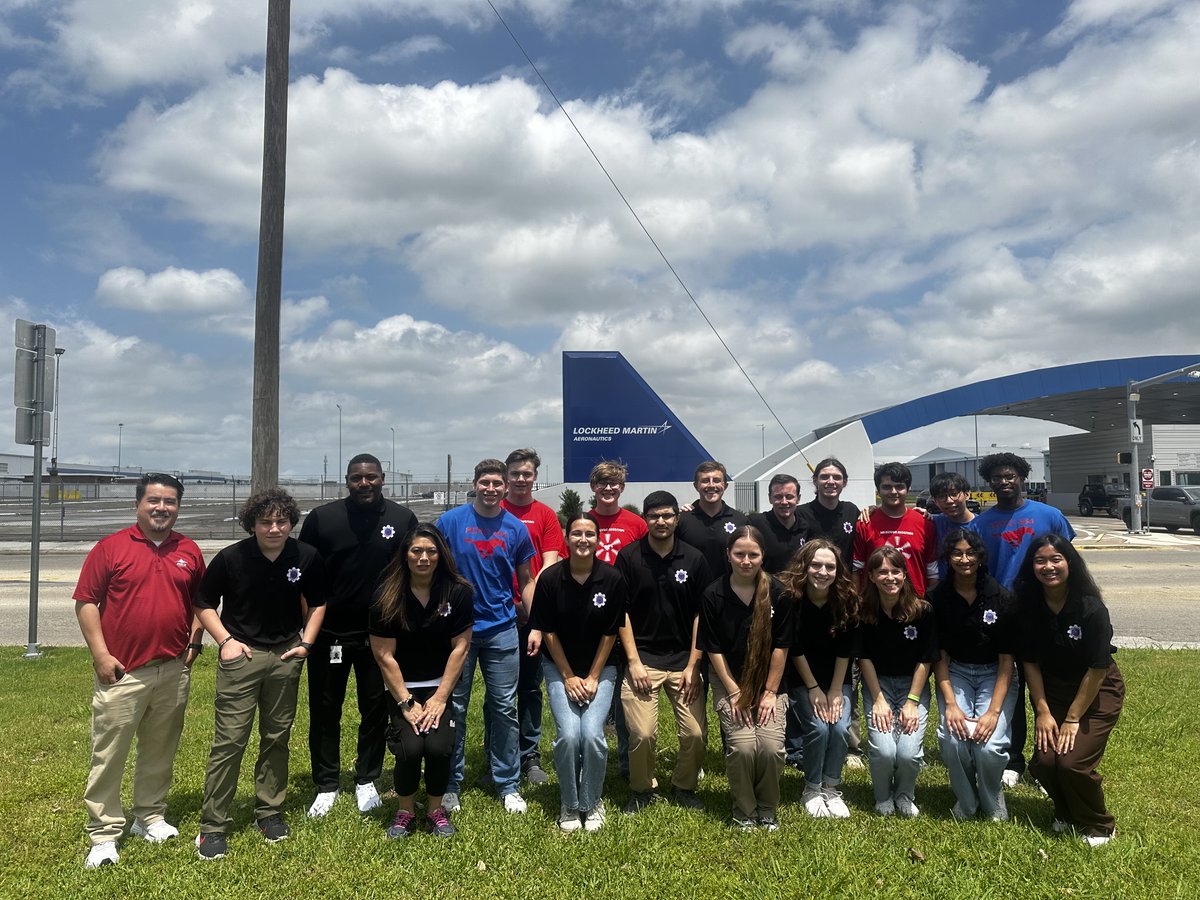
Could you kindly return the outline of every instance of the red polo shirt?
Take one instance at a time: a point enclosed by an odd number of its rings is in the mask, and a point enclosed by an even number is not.
[[[174,531],[157,547],[147,539],[136,525],[106,537],[95,545],[86,558],[74,595],[76,601],[98,604],[102,630],[109,652],[121,662],[126,670],[133,670],[154,660],[176,657],[184,651],[189,641],[192,618],[192,598],[205,571],[204,557],[194,541]]]

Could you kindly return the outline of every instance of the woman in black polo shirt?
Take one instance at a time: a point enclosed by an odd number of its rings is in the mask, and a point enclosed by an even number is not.
[[[617,633],[625,618],[627,589],[624,580],[614,567],[595,558],[600,533],[596,522],[586,515],[570,521],[567,533],[568,557],[541,571],[536,585],[530,621],[531,629],[543,633],[543,666],[547,696],[557,728],[553,750],[560,791],[559,827],[564,831],[597,831],[605,822],[605,809],[602,797],[608,750],[604,728],[617,679]]]
[[[1090,847],[1107,843],[1116,832],[1114,817],[1107,811],[1098,767],[1123,705],[1124,681],[1113,659],[1112,628],[1107,610],[1081,556],[1069,541],[1053,533],[1034,538],[1014,583],[1020,606],[1021,653],[1031,702],[1036,713],[1035,750],[1029,768],[1053,801],[1055,833],[1074,828]]]
[[[987,551],[975,530],[959,528],[947,533],[940,552],[949,574],[929,595],[936,617],[940,657],[934,668],[941,699],[941,718],[938,729],[938,741],[956,799],[952,814],[958,820],[973,818],[979,812],[991,820],[1004,821],[1008,818],[1001,779],[1007,764],[1013,716],[1019,694],[1012,679],[1015,671],[1016,605],[1011,595],[987,571]]]
[[[851,687],[850,668],[855,652],[859,600],[848,569],[835,544],[821,537],[807,541],[779,578],[796,600],[795,632],[791,650],[792,661],[800,681],[791,697],[797,708],[802,730],[805,786],[801,801],[807,813],[812,816],[846,818],[851,814],[838,789],[848,750],[848,733],[851,715]]]
[[[866,564],[867,580],[863,596],[860,632],[863,706],[868,712],[868,756],[877,813],[886,816],[896,813],[910,819],[920,815],[913,795],[923,754],[923,742],[930,702],[929,677],[933,663],[939,658],[934,617],[928,603],[916,594],[907,576],[905,556],[897,547],[886,544],[873,551]]]
[[[710,660],[714,703],[726,744],[726,767],[733,804],[733,825],[746,832],[758,826],[771,831],[776,830],[780,778],[785,761],[784,738],[787,700],[778,693],[791,640],[794,602],[779,580],[761,570],[766,548],[762,534],[752,526],[734,527],[726,546],[730,572],[707,587],[700,603],[699,644]]]
[[[429,828],[437,836],[448,837],[456,832],[442,804],[451,769],[456,732],[452,715],[446,706],[461,673],[469,649],[473,622],[473,593],[470,584],[458,574],[450,551],[438,529],[429,524],[420,524],[403,539],[383,575],[369,618],[370,644],[387,686],[389,713],[388,744],[396,758],[394,784],[400,803],[387,837],[394,839],[409,837],[417,828],[414,802],[424,760]]]

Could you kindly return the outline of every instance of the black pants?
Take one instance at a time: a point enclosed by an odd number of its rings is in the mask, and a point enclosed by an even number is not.
[[[450,705],[447,705],[437,729],[419,735],[403,716],[397,703],[388,694],[389,722],[387,733],[387,745],[396,757],[394,784],[396,792],[401,797],[410,796],[416,793],[421,779],[421,765],[423,759],[426,792],[428,796],[440,796],[445,793],[449,781],[456,736],[456,727]],[[436,692],[435,687],[413,689],[413,695],[421,704]]]
[[[1018,664],[1016,668],[1017,672],[1016,684],[1010,685],[1010,689],[1017,691],[1017,702],[1013,716],[1009,754],[1009,760],[1006,768],[1022,775],[1027,767],[1024,752],[1028,736],[1028,724],[1030,713],[1023,665]]]
[[[388,715],[383,678],[370,649],[369,638],[344,640],[318,639],[308,657],[308,675],[310,718],[309,746],[313,779],[318,792],[338,790],[340,775],[341,718],[350,672],[354,671],[360,719],[355,767],[355,784],[363,784],[376,781],[382,771]],[[342,663],[330,663],[330,646],[338,642],[342,648]]]

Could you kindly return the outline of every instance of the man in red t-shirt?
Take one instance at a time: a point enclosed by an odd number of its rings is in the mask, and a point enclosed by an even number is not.
[[[540,456],[531,447],[513,450],[506,459],[506,476],[507,494],[500,504],[504,509],[522,521],[528,531],[535,550],[531,563],[531,573],[535,582],[540,571],[556,562],[567,553],[563,530],[556,513],[549,506],[531,497],[540,466]],[[517,688],[517,710],[519,725],[519,750],[522,775],[533,785],[546,784],[549,779],[541,765],[540,744],[543,705],[541,656],[537,646],[530,648],[528,622],[519,622],[519,645],[522,649]],[[514,583],[514,603],[521,609],[519,587]],[[540,645],[540,638],[534,643]]]
[[[911,472],[900,462],[889,462],[876,469],[874,479],[880,498],[880,506],[871,513],[867,521],[857,522],[854,542],[853,565],[861,586],[867,560],[874,550],[886,543],[899,548],[906,559],[908,577],[917,595],[925,598],[938,581],[936,528],[932,520],[919,511],[907,509],[906,498],[911,482]]]
[[[165,821],[166,798],[183,724],[193,659],[201,652],[201,629],[192,612],[192,599],[206,568],[198,545],[173,530],[184,488],[173,476],[147,472],[136,488],[136,525],[100,540],[86,557],[74,595],[77,619],[91,655],[96,677],[92,708],[92,763],[84,795],[89,818],[87,828],[91,846],[84,867],[93,868],[118,862],[117,842],[127,824],[120,794],[125,764],[135,735],[138,745],[133,785],[133,833],[155,844],[177,836],[177,829]]]
[[[632,544],[648,533],[646,522],[636,513],[620,508],[619,499],[625,487],[628,469],[623,463],[606,460],[597,464],[590,473],[589,482],[595,498],[595,504],[591,514],[599,529],[599,543],[595,554],[597,559],[613,565],[621,548]]]

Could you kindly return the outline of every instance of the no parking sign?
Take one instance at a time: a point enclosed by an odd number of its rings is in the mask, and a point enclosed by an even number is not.
[[[1154,470],[1148,467],[1141,470],[1141,486],[1143,490],[1149,490],[1153,488],[1155,483],[1154,476]]]

